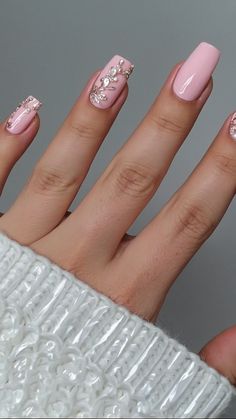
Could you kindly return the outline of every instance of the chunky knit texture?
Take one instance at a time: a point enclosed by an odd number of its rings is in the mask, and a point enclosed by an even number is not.
[[[117,305],[47,259],[1,233],[0,240],[0,417],[123,417],[194,418],[217,417],[228,404],[232,394],[232,388],[228,381],[200,360],[198,356],[190,352],[176,341],[168,337],[162,330],[134,315],[124,308]]]

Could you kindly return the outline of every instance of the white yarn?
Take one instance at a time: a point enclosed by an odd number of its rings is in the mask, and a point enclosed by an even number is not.
[[[47,259],[1,233],[0,238],[0,417],[118,417],[196,418],[217,417],[229,403],[232,393],[232,388],[228,380],[209,367],[196,355],[190,352],[176,341],[170,338],[160,329],[132,314],[124,308],[117,305]]]

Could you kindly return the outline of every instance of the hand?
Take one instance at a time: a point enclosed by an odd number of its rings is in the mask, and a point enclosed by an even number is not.
[[[165,175],[175,155],[187,136],[212,90],[211,74],[219,58],[219,52],[211,45],[202,43],[185,63],[176,65],[167,79],[159,95],[142,121],[127,141],[118,152],[87,195],[72,214],[65,214],[76,195],[100,146],[129,93],[126,80],[132,68],[128,61],[116,55],[99,76],[99,72],[93,75],[48,148],[35,167],[31,176],[11,208],[0,219],[0,230],[6,233],[9,237],[47,257],[117,303],[125,306],[131,311],[150,321],[155,321],[170,287],[184,267],[217,226],[234,196],[236,188],[236,143],[234,139],[234,120],[231,115],[226,121],[205,155],[186,181],[148,225],[134,238],[125,233],[153,196]],[[1,164],[0,183],[2,189],[13,165],[34,138],[39,125],[39,120],[33,107],[25,117],[26,102],[9,121],[3,122],[0,133],[0,148]],[[208,363],[230,378],[235,384],[236,370],[236,328],[232,328],[205,347],[201,354]],[[115,64],[117,70],[111,70]]]

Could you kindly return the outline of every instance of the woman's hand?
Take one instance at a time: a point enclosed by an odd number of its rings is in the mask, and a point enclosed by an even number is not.
[[[212,233],[220,221],[235,194],[236,186],[236,144],[235,139],[236,125],[231,115],[226,121],[207,152],[188,179],[146,227],[135,238],[125,234],[157,190],[173,159],[192,127],[212,89],[211,75],[219,58],[219,51],[209,44],[201,43],[184,64],[177,64],[169,76],[157,98],[144,118],[131,136],[118,152],[87,195],[71,215],[67,211],[81,185],[100,146],[127,97],[128,89],[126,81],[132,70],[131,62],[116,55],[100,74],[98,72],[92,77],[48,148],[37,164],[29,180],[13,205],[0,219],[0,230],[7,233],[9,237],[47,257],[117,303],[125,306],[131,311],[150,321],[155,320],[170,287],[184,267],[203,243]],[[39,104],[33,100],[37,107],[27,111],[28,104],[21,106],[9,122],[5,121],[1,127],[0,155],[1,161],[0,183],[2,188],[13,165],[32,140],[38,129],[39,121],[36,111]],[[236,328],[226,332],[203,349],[202,356],[208,363],[235,382],[236,372]]]

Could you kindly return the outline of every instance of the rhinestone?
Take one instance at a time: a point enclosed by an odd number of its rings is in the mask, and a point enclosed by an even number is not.
[[[98,96],[93,93],[91,93],[90,96],[90,98],[93,102],[100,103],[98,98],[96,97]]]
[[[236,125],[232,126],[230,128],[230,133],[233,138],[236,139]]]
[[[98,94],[100,95],[98,96],[100,100],[107,100],[107,98],[105,94],[104,93],[100,93],[102,94]]]
[[[111,67],[110,71],[110,75],[113,76],[115,76],[117,72],[117,69],[115,67]]]
[[[109,85],[110,81],[111,80],[107,77],[106,76],[103,80],[103,86],[107,87]]]
[[[122,65],[124,64],[124,60],[122,59],[120,59],[119,64]]]

